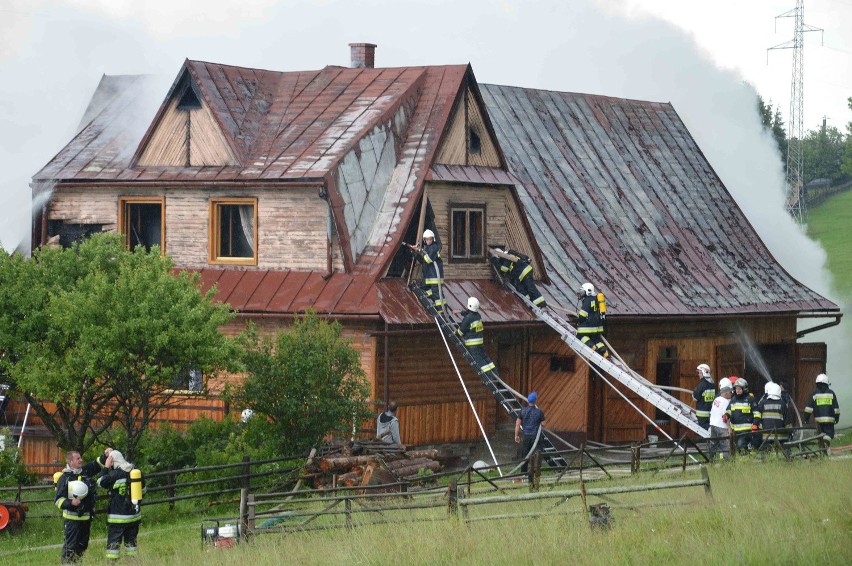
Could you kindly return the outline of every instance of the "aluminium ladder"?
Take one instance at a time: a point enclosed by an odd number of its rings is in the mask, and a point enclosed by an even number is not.
[[[550,309],[543,309],[535,305],[500,274],[497,272],[498,279],[530,308],[538,318],[556,331],[567,345],[589,364],[593,364],[606,374],[612,377],[690,430],[704,438],[709,438],[709,431],[699,426],[691,407],[678,399],[656,388],[655,384],[640,376],[629,371],[610,360],[602,356],[582,342],[576,335],[576,330],[569,322],[557,315]]]
[[[471,355],[461,338],[455,332],[456,328],[443,316],[437,312],[431,299],[427,297],[423,289],[413,283],[409,286],[422,305],[427,311],[438,323],[441,330],[446,338],[453,343],[477,374],[483,383],[513,420],[519,418],[522,407],[519,401],[500,379],[496,369],[483,372],[477,360]],[[567,462],[558,452],[543,429],[539,437],[538,446],[544,459],[553,467],[567,467]]]

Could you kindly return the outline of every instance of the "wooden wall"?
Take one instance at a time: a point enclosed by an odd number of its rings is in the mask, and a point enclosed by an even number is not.
[[[179,189],[153,188],[133,190],[121,187],[73,187],[61,186],[53,195],[48,213],[50,220],[103,225],[105,230],[115,231],[117,226],[119,197],[138,196],[165,196],[166,236],[166,248],[178,266],[192,268],[208,267],[209,198],[229,197],[258,197],[258,269],[327,270],[329,204],[320,198],[317,187],[258,188],[254,189],[236,188]],[[336,265],[343,266],[339,258]]]
[[[444,164],[500,167],[500,160],[496,143],[487,130],[484,119],[485,113],[479,104],[470,88],[465,88],[455,105],[451,116],[441,145],[436,153],[435,162]],[[472,152],[470,142],[472,133],[479,137],[480,143],[480,152]]]

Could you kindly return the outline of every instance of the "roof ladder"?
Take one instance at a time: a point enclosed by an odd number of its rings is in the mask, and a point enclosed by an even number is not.
[[[522,408],[521,404],[500,378],[496,369],[484,372],[465,346],[461,338],[456,334],[454,326],[450,324],[445,317],[437,312],[431,299],[426,296],[425,291],[413,282],[410,287],[420,302],[430,315],[437,320],[443,334],[460,352],[495,398],[513,419],[518,419]],[[543,429],[538,444],[544,458],[552,467],[567,467],[567,462],[558,452]]]
[[[691,407],[678,399],[661,390],[654,384],[638,374],[602,356],[582,342],[576,335],[576,330],[569,322],[557,315],[550,309],[543,309],[536,306],[498,273],[497,275],[506,288],[510,290],[522,300],[534,312],[538,319],[544,322],[558,333],[563,341],[586,362],[595,366],[608,375],[612,377],[685,427],[704,438],[709,438],[709,431],[699,426]]]

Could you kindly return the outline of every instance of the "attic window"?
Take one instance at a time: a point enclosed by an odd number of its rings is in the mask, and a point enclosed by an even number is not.
[[[187,85],[178,102],[177,107],[180,110],[189,110],[201,108],[201,103],[199,99],[191,85]]]
[[[485,228],[485,205],[469,205],[460,204],[451,206],[450,217],[451,239],[451,259],[459,260],[478,259],[484,257]]]
[[[257,265],[257,199],[251,198],[232,198],[228,199],[210,199],[210,252],[209,259],[210,263],[222,263],[236,265]]]
[[[468,149],[471,154],[479,154],[481,151],[481,139],[477,132],[473,128],[469,128],[468,143]]]

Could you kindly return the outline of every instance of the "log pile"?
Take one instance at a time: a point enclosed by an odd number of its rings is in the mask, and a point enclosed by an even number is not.
[[[416,478],[426,470],[433,472],[439,471],[442,465],[437,461],[438,451],[434,449],[405,451],[400,448],[388,450],[392,446],[384,445],[377,450],[361,447],[360,453],[356,455],[330,454],[316,460],[308,466],[306,476],[311,478],[314,488],[332,488],[338,486],[353,486],[385,484]]]

